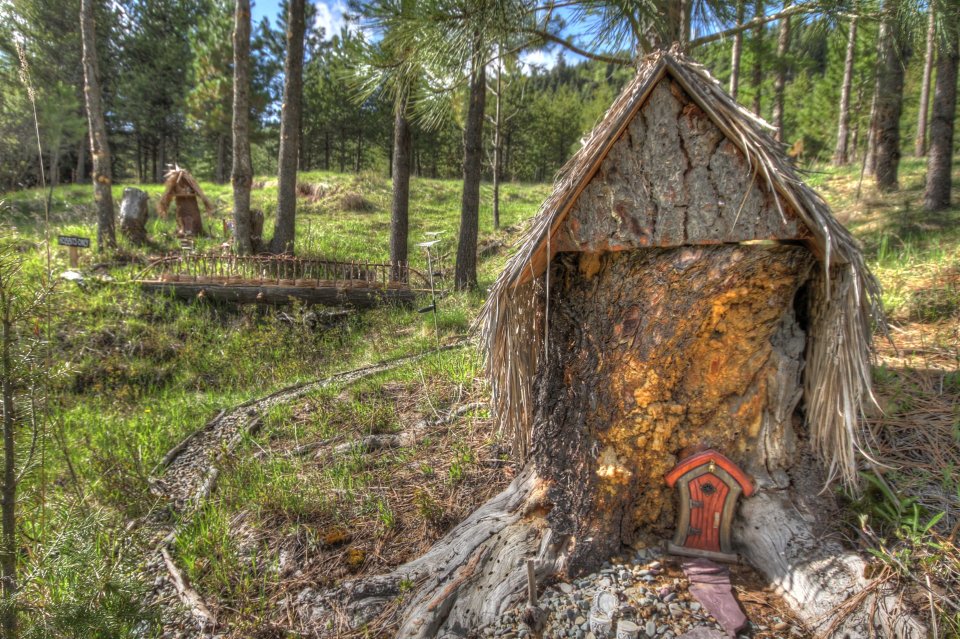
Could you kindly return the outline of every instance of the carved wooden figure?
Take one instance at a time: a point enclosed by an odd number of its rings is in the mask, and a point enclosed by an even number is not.
[[[205,194],[199,184],[188,171],[179,167],[174,167],[165,177],[165,190],[158,204],[158,212],[162,217],[166,217],[170,202],[175,199],[176,207],[177,236],[186,237],[203,235],[203,230],[201,214],[198,203],[198,199],[203,201],[207,214],[213,213],[215,207]]]
[[[668,551],[674,554],[706,558],[724,561],[737,561],[737,555],[732,551],[731,528],[738,498],[742,495],[748,497],[754,493],[753,484],[747,475],[729,459],[717,451],[709,449],[683,459],[665,477],[667,485],[678,489],[679,497],[677,528],[672,542],[668,543]]]

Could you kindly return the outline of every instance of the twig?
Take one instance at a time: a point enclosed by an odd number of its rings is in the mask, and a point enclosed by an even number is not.
[[[192,588],[175,564],[167,549],[163,546],[160,551],[168,572],[181,599],[190,609],[191,614],[199,622],[201,633],[204,629],[216,627],[216,619],[205,604],[197,591]]]

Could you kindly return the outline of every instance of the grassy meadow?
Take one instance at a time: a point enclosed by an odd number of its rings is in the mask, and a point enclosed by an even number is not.
[[[165,452],[220,410],[283,387],[396,356],[421,352],[465,336],[520,230],[549,193],[549,184],[505,184],[501,196],[501,231],[492,230],[490,185],[483,185],[480,232],[479,292],[445,294],[439,303],[437,336],[432,315],[406,308],[386,307],[355,314],[324,330],[311,328],[303,321],[308,309],[229,308],[144,295],[133,281],[149,268],[150,256],[178,249],[173,220],[151,217],[147,230],[154,246],[147,252],[123,244],[115,254],[81,251],[82,284],[58,279],[68,267],[66,250],[55,245],[56,234],[97,235],[90,185],[58,186],[50,196],[49,226],[45,221],[45,192],[26,190],[0,195],[5,257],[22,265],[10,284],[29,297],[51,275],[52,291],[19,326],[22,341],[37,343],[27,366],[37,374],[38,439],[31,457],[29,430],[20,431],[21,459],[31,459],[21,488],[22,594],[29,636],[70,636],[80,628],[92,636],[126,636],[137,626],[156,622],[140,605],[145,586],[137,574],[147,543],[137,522],[165,507],[150,492],[150,476]],[[370,534],[340,558],[371,571],[416,553],[498,484],[486,462],[500,454],[484,408],[471,413],[469,429],[448,432],[419,446],[371,459],[349,452],[319,460],[292,453],[306,442],[390,432],[456,403],[482,402],[486,396],[479,357],[469,349],[449,351],[348,388],[327,388],[293,405],[274,409],[266,418],[263,434],[246,439],[224,468],[219,490],[185,526],[174,550],[192,581],[251,628],[275,615],[285,554],[295,544],[321,548],[340,529],[361,521]],[[851,529],[880,564],[910,584],[924,574],[945,590],[960,583],[960,560],[952,540],[960,521],[960,206],[936,215],[921,211],[924,163],[908,158],[901,165],[901,191],[878,195],[865,182],[858,198],[858,169],[812,168],[807,176],[863,244],[870,265],[882,282],[893,342],[877,337],[876,391],[883,411],[870,416],[881,458],[892,461],[880,479],[867,479],[864,495],[850,497]],[[301,257],[387,261],[391,183],[384,176],[304,173],[298,209],[296,248]],[[452,267],[459,217],[460,182],[415,178],[411,188],[411,266],[425,270],[425,255],[415,244],[440,231],[445,265]],[[224,240],[221,223],[231,209],[230,185],[201,184],[217,210],[204,221],[212,236],[198,242],[198,250],[216,250]],[[252,205],[266,212],[265,236],[269,238],[276,205],[276,182],[267,177],[256,180]],[[943,611],[942,625],[960,630],[960,613]],[[162,186],[141,184],[155,206]],[[391,488],[392,480],[411,488],[404,498]],[[903,449],[917,450],[916,461],[904,456]],[[113,194],[118,202],[125,185],[116,185]],[[45,236],[53,238],[48,264]],[[403,546],[412,535],[420,545]]]

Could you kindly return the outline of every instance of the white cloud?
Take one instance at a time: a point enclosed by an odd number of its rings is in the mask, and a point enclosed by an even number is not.
[[[340,33],[342,27],[346,26],[351,32],[356,33],[358,25],[355,22],[348,20],[347,13],[348,8],[346,4],[343,0],[322,0],[316,3],[316,11],[315,28],[324,30],[324,38],[328,39]]]
[[[549,70],[553,68],[557,62],[557,55],[544,50],[534,50],[521,53],[520,60],[523,72],[527,74],[532,73],[534,68]]]

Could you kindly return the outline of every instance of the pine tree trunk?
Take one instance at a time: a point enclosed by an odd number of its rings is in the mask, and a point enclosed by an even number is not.
[[[84,82],[84,92],[90,138],[90,145],[93,167],[94,198],[98,214],[97,242],[99,250],[116,247],[114,212],[111,189],[112,185],[112,175],[110,154],[99,80],[96,54],[93,0],[81,0],[80,18],[83,54]]]
[[[876,88],[876,112],[873,133],[875,148],[873,166],[873,172],[877,188],[881,191],[891,191],[898,188],[898,166],[901,155],[899,126],[902,107],[904,76],[905,52],[902,47],[897,18],[899,0],[885,0],[879,38],[880,54],[878,58],[878,68]]]
[[[410,123],[407,118],[407,103],[405,97],[398,106],[395,118],[393,143],[392,172],[393,188],[391,214],[390,259],[393,270],[393,279],[400,280],[402,276],[402,267],[408,260],[408,225],[409,195],[411,171],[411,148],[412,140]]]
[[[946,42],[939,52],[937,63],[936,85],[933,103],[924,205],[927,210],[936,211],[950,207],[951,198],[954,128],[956,116],[958,65],[960,61],[960,13],[945,20],[944,38]]]
[[[166,140],[165,136],[161,134],[158,144],[158,160],[155,166],[155,172],[153,179],[155,183],[163,183],[167,161],[166,158]]]
[[[753,101],[753,111],[757,116],[761,116],[762,106],[762,92],[763,70],[762,60],[763,56],[763,45],[765,25],[759,25],[754,32],[753,45],[753,62],[751,83],[754,94]],[[762,18],[764,15],[764,4],[763,0],[755,0],[755,18]]]
[[[252,172],[249,133],[250,48],[251,13],[249,0],[235,0],[235,26],[233,34],[234,63],[233,92],[233,162],[231,180],[233,188],[234,204],[235,249],[239,255],[247,255],[252,253],[250,198],[252,182]]]
[[[734,100],[738,99],[743,40],[743,31],[738,31],[734,36],[731,55],[731,73],[729,83],[729,92]],[[745,18],[745,0],[738,0],[736,8],[736,18],[737,26],[742,25]]]
[[[772,124],[775,128],[774,137],[778,142],[782,142],[784,138],[783,131],[784,99],[787,71],[787,56],[790,40],[790,17],[780,19],[777,48],[776,72],[774,80],[774,99],[772,115]],[[787,9],[790,4],[790,0],[784,0],[782,9]]]
[[[302,98],[305,20],[305,0],[289,0],[287,27],[287,45],[286,49],[284,95],[281,118],[280,146],[278,168],[278,200],[277,215],[270,250],[276,254],[294,252],[296,215],[296,185],[298,168],[301,109]]]
[[[362,166],[362,152],[363,148],[362,144],[363,140],[363,134],[362,129],[358,129],[356,139],[356,148],[354,168],[354,173],[360,173]]]
[[[492,173],[493,185],[493,228],[497,231],[500,227],[500,189],[502,154],[502,94],[503,86],[502,82],[503,66],[502,61],[499,61],[495,95],[496,100],[495,107]]]
[[[858,18],[855,14],[851,19],[849,28],[839,109],[839,118],[836,147],[833,158],[833,166],[842,166],[848,163],[849,159],[848,143],[849,139],[850,101],[852,86],[852,79],[855,55],[858,22]]]
[[[89,135],[84,135],[78,145],[77,156],[77,162],[74,177],[74,183],[79,184],[83,183],[85,180],[86,166],[86,150],[89,138]]]
[[[915,156],[920,157],[925,156],[927,151],[927,121],[931,84],[931,78],[934,61],[936,37],[936,23],[935,2],[931,1],[928,11],[929,17],[926,38],[926,46],[918,116],[918,122],[915,143]]]
[[[455,272],[455,286],[458,291],[477,287],[477,272],[476,271],[480,197],[480,187],[482,168],[482,145],[484,112],[486,92],[485,68],[479,54],[474,56],[474,64],[471,80],[468,112],[464,134],[464,181],[461,208],[461,216]]]
[[[222,132],[217,135],[217,146],[216,169],[215,179],[218,184],[223,184],[225,180],[226,140],[226,135]]]
[[[12,366],[11,345],[14,338],[9,295],[9,291],[3,291],[2,311],[2,332],[0,348],[2,348],[2,396],[4,455],[3,485],[0,494],[0,507],[2,523],[2,543],[0,543],[0,590],[3,600],[3,608],[0,614],[4,637],[16,638],[17,633],[17,614],[13,598],[17,590],[16,571],[17,556],[16,533],[16,493],[17,489],[16,474],[13,387],[14,383]],[[8,282],[4,281],[0,285],[4,287],[8,286]]]

